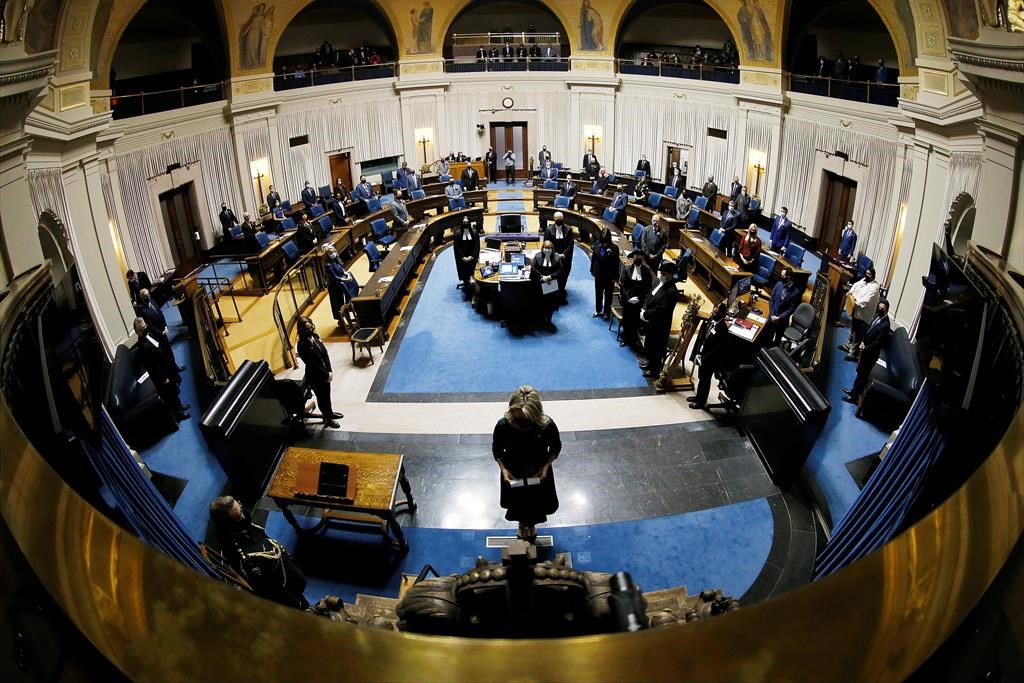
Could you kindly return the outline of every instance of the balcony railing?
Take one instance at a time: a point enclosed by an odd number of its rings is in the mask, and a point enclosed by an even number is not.
[[[839,78],[803,75],[787,73],[788,90],[794,92],[822,96],[894,107],[898,105],[899,85],[866,81],[858,81]]]
[[[451,45],[456,46],[471,46],[508,43],[517,44],[544,44],[549,43],[556,44],[560,42],[561,34],[556,32],[552,33],[524,32],[488,32],[484,33],[453,33],[451,37]]]
[[[523,57],[525,58],[495,59],[444,59],[444,70],[449,73],[509,72],[545,72],[568,71],[570,66],[568,58]]]
[[[382,78],[395,78],[398,72],[397,62],[321,69],[311,69],[307,71],[279,74],[274,76],[274,91],[323,85],[334,83],[358,81]]]
[[[740,82],[740,71],[737,67],[704,64],[694,65],[685,65],[672,62],[625,59],[619,59],[617,62],[619,74],[643,75],[674,78],[678,78],[735,84]]]
[[[205,84],[196,84],[173,89],[127,94],[115,94],[110,97],[110,108],[114,119],[120,119],[165,111],[218,101],[225,99],[223,82]]]

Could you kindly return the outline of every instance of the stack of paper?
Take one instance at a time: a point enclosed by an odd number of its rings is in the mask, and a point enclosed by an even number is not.
[[[735,324],[729,327],[731,333],[739,337],[748,341],[752,341],[760,328],[755,326],[748,329]]]
[[[382,284],[386,284],[392,282],[394,278],[393,276],[387,276],[380,278],[378,282]]]

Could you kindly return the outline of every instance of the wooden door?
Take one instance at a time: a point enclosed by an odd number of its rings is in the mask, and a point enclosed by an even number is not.
[[[818,229],[819,239],[819,249],[834,256],[838,256],[838,248],[843,228],[852,217],[854,207],[857,185],[855,181],[826,171],[823,208],[821,212]]]
[[[162,194],[159,197],[161,211],[168,238],[174,252],[176,273],[181,274],[190,272],[199,266],[202,261],[201,246],[198,236],[201,229],[194,210],[192,192],[192,182],[183,186]]]
[[[667,149],[665,170],[663,177],[666,183],[672,176],[672,164],[675,163],[679,165],[681,174],[683,173],[683,148],[672,146],[668,146]]]
[[[526,122],[512,122],[510,123],[491,123],[490,130],[491,145],[497,156],[497,164],[498,178],[504,178],[504,162],[503,158],[506,150],[511,150],[516,156],[516,178],[528,178],[529,160],[528,127]]]
[[[351,173],[351,161],[349,151],[336,154],[329,155],[329,162],[331,177],[328,184],[333,186],[339,177],[345,183],[346,190],[351,191],[354,187],[352,182]]]

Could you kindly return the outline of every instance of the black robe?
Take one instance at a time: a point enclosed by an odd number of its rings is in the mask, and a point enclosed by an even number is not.
[[[561,449],[560,434],[553,420],[543,428],[533,424],[525,430],[512,426],[503,416],[496,424],[492,438],[492,452],[496,460],[501,462],[516,480],[536,476],[545,463],[557,457]],[[552,466],[541,483],[513,488],[500,474],[500,506],[506,510],[506,519],[530,526],[545,522],[548,515],[553,514],[559,508]]]
[[[453,249],[459,281],[465,282],[472,278],[478,262],[480,247],[479,234],[475,228],[470,226],[467,232],[461,224],[455,231]],[[470,239],[462,239],[465,232],[471,233]],[[462,259],[470,255],[473,259],[467,262]]]

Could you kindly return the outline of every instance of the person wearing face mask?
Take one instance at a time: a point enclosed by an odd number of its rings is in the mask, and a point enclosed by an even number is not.
[[[651,174],[651,166],[645,154],[642,154],[640,158],[637,163],[636,171],[640,172],[641,171],[649,178]]]
[[[467,296],[472,292],[472,278],[479,259],[480,245],[479,234],[474,225],[470,222],[468,217],[464,217],[460,226],[455,230],[453,250],[458,276],[460,283],[457,287],[463,288]]]
[[[553,514],[559,507],[552,466],[561,449],[560,433],[555,422],[544,413],[540,394],[531,386],[525,385],[518,388],[510,397],[507,411],[494,427],[492,438],[492,454],[500,469],[500,505],[506,512],[505,519],[518,522],[517,536],[532,543],[536,540],[536,525],[547,521],[547,515]]]
[[[724,234],[719,245],[719,247],[726,256],[733,256],[734,252],[735,238],[736,230],[740,222],[740,216],[737,210],[735,200],[730,200],[728,210],[721,217],[720,228]]]
[[[329,245],[325,247],[326,257],[324,266],[329,298],[333,316],[337,321],[341,322],[341,309],[347,302],[351,300],[352,290],[358,291],[358,285],[353,275],[346,270],[336,250]]]
[[[535,288],[535,295],[539,303],[539,312],[544,325],[550,332],[555,330],[552,320],[553,314],[560,300],[560,290],[556,288],[548,293],[544,294],[541,286],[557,281],[563,267],[563,258],[555,251],[553,243],[549,240],[545,240],[541,251],[532,258],[530,278]]]
[[[714,180],[714,176],[709,176],[707,181],[704,185],[701,193],[708,201],[708,209],[709,211],[713,209],[713,205],[718,193],[718,187]]]
[[[268,207],[273,208],[281,204],[281,198],[274,185],[270,185],[268,193],[266,197],[266,202]]]
[[[348,195],[346,186],[342,178],[337,178],[332,190],[333,190],[333,195],[336,200],[343,203],[346,201]]]
[[[856,360],[856,353],[862,340],[864,332],[874,318],[880,297],[880,285],[875,278],[876,274],[874,268],[868,268],[863,278],[853,283],[848,290],[848,296],[852,305],[851,330],[847,342],[839,348],[847,352],[846,360]]]
[[[792,223],[788,218],[788,208],[784,206],[780,208],[780,213],[774,218],[770,235],[770,246],[772,251],[779,253],[783,253],[789,242]]]
[[[232,229],[239,224],[235,215],[225,202],[222,202],[221,206],[221,210],[218,217],[222,225],[223,234],[225,240],[232,240]]]
[[[775,284],[769,302],[769,314],[767,322],[761,336],[766,346],[773,346],[778,344],[779,339],[789,323],[792,316],[802,299],[802,293],[795,284],[792,273],[786,268],[781,272],[782,280]]]
[[[690,358],[699,368],[699,379],[695,395],[687,400],[691,409],[701,409],[705,408],[715,374],[721,371],[727,347],[728,326],[726,320],[728,306],[726,302],[721,302],[715,308],[711,317],[703,323]]]
[[[543,167],[540,172],[540,177],[541,181],[557,181],[558,174],[557,169],[554,168],[552,163],[549,160]]]
[[[369,200],[378,197],[372,186],[367,180],[365,176],[360,176],[360,181],[354,191],[354,195],[356,199],[362,201],[367,208]]]
[[[641,234],[638,246],[645,256],[649,268],[654,272],[661,264],[668,241],[667,234],[662,228],[659,214],[653,214],[650,226],[644,228]]]
[[[488,183],[494,183],[497,179],[497,156],[492,146],[487,152],[484,159]]]
[[[546,166],[552,162],[552,156],[551,152],[547,149],[546,145],[544,145],[538,155],[538,160],[542,166]]]
[[[591,273],[594,278],[595,290],[595,310],[593,317],[603,317],[607,322],[610,318],[614,286],[619,276],[619,247],[613,243],[611,231],[607,228],[602,231],[601,236],[592,253],[591,266]]]
[[[296,245],[303,254],[308,251],[317,243],[317,238],[312,225],[310,222],[306,213],[302,213],[299,221],[296,227],[295,240]]]
[[[729,197],[733,200],[736,200],[740,194],[742,187],[738,176],[734,176],[734,179],[731,184]]]
[[[862,340],[858,346],[858,361],[855,380],[851,389],[842,389],[846,395],[843,400],[850,403],[859,403],[867,386],[872,371],[877,362],[881,352],[888,344],[891,329],[891,325],[888,315],[888,303],[885,299],[878,302],[876,314],[864,332]]]
[[[309,317],[303,316],[299,318],[296,353],[303,362],[305,369],[304,384],[310,387],[316,397],[317,406],[320,410],[323,417],[323,424],[327,427],[338,429],[341,425],[335,420],[343,415],[333,412],[330,385],[333,375],[331,362],[327,349],[316,332],[315,325]]]
[[[646,263],[644,253],[638,249],[629,254],[632,262],[621,270],[619,282],[620,288],[620,299],[623,308],[622,329],[620,348],[629,345],[635,351],[639,350],[639,319],[640,308],[652,284],[652,274]]]
[[[319,197],[316,189],[312,187],[311,183],[307,180],[301,193],[301,198],[303,202],[307,207],[311,207],[319,202]]]
[[[747,232],[740,241],[737,251],[737,261],[741,268],[752,272],[757,265],[762,247],[762,242],[757,233],[757,226],[751,222],[748,228]]]
[[[644,369],[644,376],[648,378],[656,378],[660,373],[667,347],[674,312],[679,295],[673,280],[673,275],[676,269],[675,263],[664,261],[659,268],[658,281],[646,297],[640,311],[640,320],[646,324],[643,352],[644,359],[640,361],[640,367]]]
[[[567,296],[566,287],[572,266],[574,250],[574,234],[572,228],[564,223],[564,214],[560,211],[555,211],[553,224],[547,225],[544,231],[544,240],[552,244],[556,254],[560,255],[562,259],[562,266],[557,278],[559,289],[559,302],[563,304],[567,303]]]
[[[253,523],[238,501],[231,496],[220,496],[210,503],[209,510],[223,556],[231,566],[243,576],[256,595],[290,607],[305,610],[309,605],[304,596],[306,581],[304,574],[281,544],[268,536],[263,528]]]
[[[857,239],[857,234],[854,230],[853,221],[849,220],[841,233],[840,243],[838,249],[839,257],[844,261],[850,262],[856,249]]]
[[[445,188],[445,195],[450,200],[457,199],[463,195],[462,188],[453,178],[449,180],[448,184]]]

